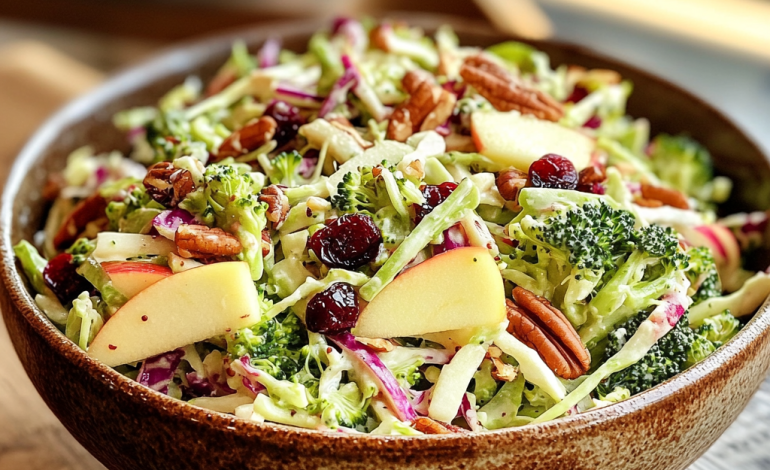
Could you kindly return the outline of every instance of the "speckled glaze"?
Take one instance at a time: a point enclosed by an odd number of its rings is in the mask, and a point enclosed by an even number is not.
[[[300,50],[320,23],[308,22],[242,31],[180,47],[119,75],[93,93],[71,104],[43,126],[19,156],[5,189],[0,216],[0,262],[2,311],[13,343],[26,370],[43,399],[73,435],[109,469],[318,469],[585,469],[682,469],[701,455],[734,420],[764,378],[770,364],[770,310],[766,304],[736,338],[700,364],[668,382],[619,404],[546,424],[480,434],[447,435],[404,438],[327,433],[267,424],[256,424],[190,406],[143,387],[90,358],[67,339],[37,310],[13,259],[12,244],[31,236],[41,225],[45,209],[40,195],[47,173],[63,168],[66,155],[81,144],[93,144],[97,151],[128,148],[124,137],[109,124],[112,113],[130,106],[149,104],[191,72],[207,77],[226,59],[232,39],[239,37],[256,46],[269,36],[283,36],[285,46]],[[676,87],[639,70],[576,47],[547,42],[535,44],[551,55],[553,62],[616,69],[636,84],[628,109],[631,115],[649,117],[654,131],[687,132],[705,144],[715,156],[718,170],[736,179],[736,192],[728,208],[753,209],[769,198],[761,186],[770,183],[770,162],[747,137],[710,106]],[[484,46],[507,39],[491,32],[489,27],[455,19],[432,17],[409,18],[429,30],[446,21],[455,25],[463,43]]]

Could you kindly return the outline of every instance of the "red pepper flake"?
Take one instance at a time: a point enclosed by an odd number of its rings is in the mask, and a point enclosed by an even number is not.
[[[227,367],[226,372],[229,377],[233,377],[235,376],[235,372],[230,368],[228,368]]]
[[[249,314],[247,314],[240,317],[242,319],[248,318],[251,315]]]
[[[116,350],[117,348],[117,346],[110,344],[108,346],[110,350]]]
[[[227,328],[226,331],[227,333],[231,332],[231,328]]]
[[[308,217],[312,217],[312,210],[308,207],[306,210],[306,216]]]
[[[332,348],[331,347],[327,347],[327,351],[326,349],[327,354],[330,354],[332,352]]]
[[[297,414],[296,410],[291,410],[291,415],[292,417],[295,416],[296,412]]]
[[[143,322],[144,322],[148,321],[148,317],[147,315],[143,315],[141,318]]]

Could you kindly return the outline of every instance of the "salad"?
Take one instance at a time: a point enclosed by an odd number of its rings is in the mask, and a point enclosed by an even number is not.
[[[661,383],[702,360],[734,336],[770,293],[770,274],[745,270],[743,261],[766,239],[768,214],[761,212],[717,218],[716,207],[730,196],[731,180],[714,174],[708,149],[685,135],[650,135],[648,121],[625,114],[632,85],[615,71],[550,65],[548,56],[526,44],[508,41],[485,49],[460,45],[451,28],[441,27],[432,37],[403,23],[337,19],[329,29],[315,34],[302,54],[282,49],[279,39],[269,39],[255,53],[240,43],[210,81],[191,76],[151,106],[125,110],[113,118],[130,142],[131,151],[96,154],[87,146],[72,152],[62,173],[52,175],[42,193],[51,204],[46,224],[33,242],[21,241],[14,249],[43,313],[89,355],[148,388],[197,406],[249,420],[340,432],[403,435],[480,432],[549,421],[617,403]]]

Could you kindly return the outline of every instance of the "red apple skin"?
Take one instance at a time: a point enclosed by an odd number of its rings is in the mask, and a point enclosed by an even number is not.
[[[113,261],[102,263],[102,267],[109,276],[115,288],[127,297],[131,298],[139,292],[153,284],[173,274],[172,270],[168,267],[146,262],[128,261]]]
[[[169,267],[146,262],[128,261],[111,261],[101,263],[104,270],[109,274],[129,272],[138,272],[161,275],[165,277],[172,275],[173,273]]]
[[[484,146],[480,137],[477,133],[476,130],[475,126],[473,125],[473,121],[471,121],[471,132],[472,140],[478,152],[482,152],[484,150]]]

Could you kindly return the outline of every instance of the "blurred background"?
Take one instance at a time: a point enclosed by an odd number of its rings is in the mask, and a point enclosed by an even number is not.
[[[390,0],[386,1],[344,0],[0,0],[0,182],[4,180],[13,157],[36,127],[62,104],[98,85],[111,74],[173,44],[226,29],[305,17],[317,18],[405,12],[394,16],[408,18],[408,11],[432,12],[490,22],[494,28],[526,38],[552,38],[582,44],[674,81],[724,111],[770,155],[770,0]],[[0,380],[0,469],[103,469],[74,441],[40,400],[18,363],[4,331],[0,325],[0,356],[5,359]],[[737,468],[750,470],[770,468],[770,388],[767,382],[735,425],[691,468],[702,470]]]

